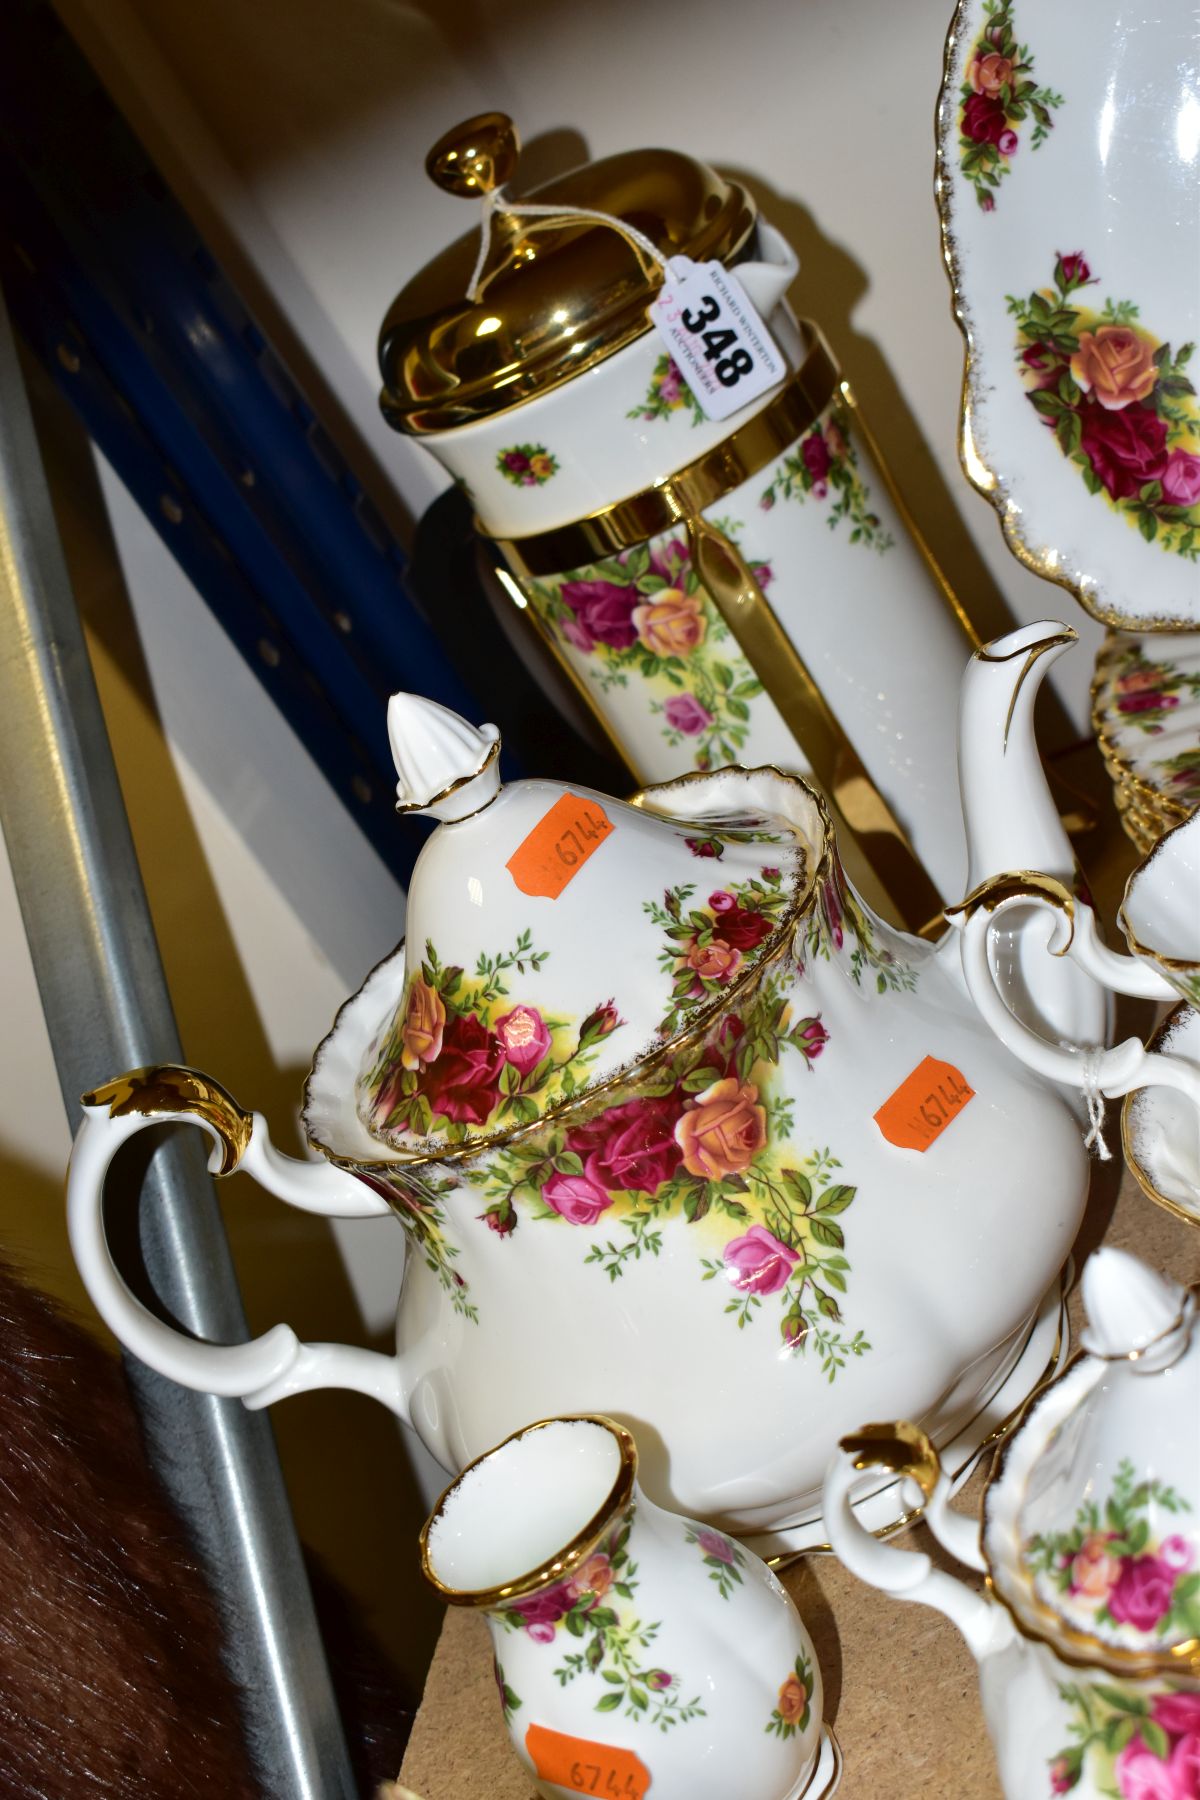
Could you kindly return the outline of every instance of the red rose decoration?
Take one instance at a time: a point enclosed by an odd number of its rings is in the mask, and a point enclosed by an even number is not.
[[[814,482],[823,481],[829,473],[831,460],[829,448],[818,426],[801,444],[801,455],[806,467]]]
[[[722,940],[731,947],[743,951],[754,948],[770,934],[773,928],[770,920],[762,913],[745,909],[735,904],[730,908],[718,914],[713,925],[713,936]]]
[[[450,1120],[481,1124],[487,1120],[498,1101],[500,1076],[506,1061],[504,1050],[495,1034],[488,1031],[474,1013],[449,1018],[444,1028],[441,1054],[425,1071],[421,1079],[421,1088],[434,1114],[442,1114]]]
[[[671,1096],[632,1100],[610,1108],[593,1120],[567,1133],[566,1146],[583,1160],[588,1181],[608,1191],[623,1190],[643,1192],[651,1196],[676,1172],[683,1154],[673,1135],[680,1108]]]
[[[1004,108],[1001,101],[983,94],[975,93],[968,98],[963,107],[962,124],[962,134],[976,142],[987,142],[998,145],[1000,138],[1008,128]]]
[[[627,649],[637,641],[638,634],[633,619],[633,611],[640,603],[641,597],[635,585],[621,585],[603,580],[565,582],[560,591],[562,598],[576,615],[577,622],[590,637],[615,649]]]
[[[1151,410],[1136,404],[1112,412],[1091,399],[1082,401],[1078,409],[1082,427],[1081,446],[1098,478],[1113,498],[1124,499],[1135,496],[1143,485],[1161,477],[1167,466],[1167,423]]]

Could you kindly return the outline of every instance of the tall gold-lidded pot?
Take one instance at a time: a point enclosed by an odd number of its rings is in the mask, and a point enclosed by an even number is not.
[[[471,498],[479,530],[499,546],[512,595],[592,708],[640,783],[660,781],[692,769],[771,763],[816,777],[840,816],[848,862],[877,903],[909,930],[926,928],[963,889],[966,854],[954,783],[957,688],[976,639],[966,616],[907,524],[828,346],[813,323],[796,320],[784,297],[798,269],[796,255],[743,188],[690,157],[662,149],[625,152],[585,165],[514,200],[509,194],[519,150],[512,121],[494,112],[456,126],[428,154],[427,173],[447,192],[483,201],[481,222],[405,285],[385,316],[379,343],[384,416],[435,455]],[[769,329],[787,373],[725,420],[708,419],[646,315],[674,257],[731,269]]]

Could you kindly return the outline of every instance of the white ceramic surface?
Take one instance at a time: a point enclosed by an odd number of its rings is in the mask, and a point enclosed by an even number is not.
[[[944,898],[960,895],[965,875],[961,820],[952,802],[955,734],[954,698],[970,641],[943,600],[845,401],[835,396],[811,428],[767,466],[708,508],[704,516],[738,547],[827,702],[892,807]],[[618,557],[522,583],[529,607],[644,783],[666,780],[685,769],[770,762],[802,774],[810,769],[805,754],[698,580],[682,526]],[[661,445],[664,474],[693,454],[686,426],[673,422]]]
[[[1034,1400],[1004,1447],[985,1493],[982,1535],[972,1520],[946,1511],[951,1482],[910,1426],[868,1427],[845,1443],[828,1470],[824,1512],[835,1552],[860,1578],[892,1595],[933,1605],[958,1625],[978,1663],[982,1699],[1007,1800],[1074,1792],[1083,1800],[1187,1800],[1195,1791],[1200,1682],[1186,1648],[1200,1633],[1200,1530],[1200,1449],[1193,1426],[1200,1386],[1200,1350],[1193,1297],[1121,1252],[1103,1249],[1084,1268],[1084,1295],[1089,1317],[1083,1356]],[[914,1474],[909,1491],[926,1497],[925,1519],[953,1557],[991,1582],[983,1594],[936,1567],[927,1555],[896,1551],[869,1535],[848,1505],[863,1470],[879,1462]]]
[[[629,1435],[600,1419],[552,1419],[510,1439],[476,1461],[442,1497],[422,1537],[423,1567],[444,1599],[483,1611],[492,1638],[500,1702],[513,1746],[543,1796],[558,1796],[565,1788],[550,1778],[543,1745],[548,1732],[579,1740],[577,1760],[605,1770],[596,1791],[622,1792],[634,1757],[658,1800],[725,1800],[734,1792],[772,1800],[832,1794],[832,1746],[822,1740],[822,1683],[811,1640],[786,1590],[758,1559],[723,1533],[653,1505],[634,1481]]]
[[[265,1129],[199,1077],[128,1076],[91,1100],[71,1168],[70,1207],[75,1253],[103,1317],[146,1362],[193,1386],[243,1394],[253,1406],[317,1385],[346,1385],[374,1394],[408,1419],[445,1468],[458,1468],[528,1420],[591,1407],[636,1423],[653,1496],[744,1530],[779,1529],[814,1518],[827,1453],[849,1418],[914,1414],[945,1440],[993,1398],[1073,1241],[1086,1191],[1086,1163],[1074,1121],[1047,1084],[1029,1079],[974,1015],[962,991],[956,939],[936,950],[888,930],[844,881],[819,801],[802,783],[767,770],[693,778],[644,796],[641,808],[545,782],[519,782],[488,800],[491,739],[453,731],[433,756],[441,775],[462,774],[430,809],[460,811],[481,781],[482,807],[439,827],[423,851],[411,889],[412,955],[389,958],[341,1013],[308,1081],[306,1121],[327,1164],[292,1163],[271,1150]],[[392,1358],[337,1346],[301,1345],[284,1325],[246,1346],[213,1348],[178,1336],[138,1307],[114,1268],[99,1216],[104,1171],[119,1142],[163,1111],[197,1115],[224,1150],[290,1203],[349,1214],[395,1209],[412,1239]],[[975,865],[984,875],[1027,847],[1069,873],[1070,854],[1032,753],[1032,697],[1063,635],[1006,640],[972,665],[970,712],[996,740],[963,761]],[[583,805],[593,834],[572,839],[552,817]]]
[[[1122,1138],[1127,1161],[1146,1194],[1183,1218],[1200,1223],[1200,1116],[1184,1094],[1166,1087],[1149,1086],[1132,1093],[1123,1103]],[[1200,1078],[1200,1013],[1184,1004],[1176,1008],[1150,1040],[1151,1049],[1193,1068]]]
[[[1093,1129],[1099,1130],[1099,1103],[1147,1087],[1173,1088],[1183,1101],[1183,1138],[1200,1128],[1200,1075],[1190,1060],[1145,1047],[1136,1037],[1103,1051],[1094,1040],[1054,1043],[1015,1013],[994,959],[992,936],[1003,932],[1006,915],[1026,918],[1031,908],[1043,908],[1052,928],[1044,942],[1047,968],[1068,958],[1098,983],[1119,994],[1165,1001],[1200,999],[1200,818],[1200,814],[1168,831],[1129,878],[1118,918],[1133,955],[1117,955],[1102,942],[1092,909],[1079,903],[1061,884],[1020,866],[993,880],[954,918],[962,934],[963,966],[968,988],[982,1016],[1012,1052],[1040,1074],[1080,1089],[1088,1097]]]
[[[1187,0],[1151,4],[1093,0],[1085,14],[1070,0],[960,0],[950,31],[938,118],[938,186],[945,252],[968,353],[960,452],[969,479],[998,509],[1010,547],[1027,565],[1070,588],[1093,616],[1130,629],[1200,624],[1200,415],[1182,351],[1200,335],[1200,291],[1194,250],[1200,234],[1200,84],[1194,11]]]

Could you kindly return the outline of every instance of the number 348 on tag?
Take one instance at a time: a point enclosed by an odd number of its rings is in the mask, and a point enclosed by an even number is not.
[[[722,421],[779,382],[787,372],[787,365],[736,276],[716,260],[699,265],[684,257],[673,257],[666,282],[648,309],[649,317],[707,418]]]

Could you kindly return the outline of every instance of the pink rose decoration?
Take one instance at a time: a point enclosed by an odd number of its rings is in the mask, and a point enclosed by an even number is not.
[[[523,1075],[528,1074],[551,1050],[551,1035],[539,1011],[535,1008],[521,1005],[495,1021],[494,1029],[504,1050],[506,1060]]]
[[[567,1132],[566,1147],[584,1160],[586,1179],[595,1191],[617,1190],[643,1192],[652,1196],[676,1172],[683,1154],[673,1135],[679,1107],[670,1096],[631,1100],[610,1108],[596,1118]],[[579,1177],[562,1177],[577,1182]]]
[[[979,203],[982,210],[988,213],[994,211],[995,205],[995,200],[993,195],[989,192],[984,192],[979,199]]]
[[[831,461],[829,448],[818,426],[801,442],[801,456],[808,471],[815,483],[824,481],[828,474]]]
[[[1173,1749],[1170,1761],[1171,1772],[1176,1781],[1176,1794],[1179,1800],[1200,1800],[1200,1737],[1193,1732],[1182,1737]]]
[[[733,895],[725,890],[716,890],[708,897],[708,905],[710,910],[716,913],[724,913],[736,909],[737,903]]]
[[[691,694],[674,695],[664,703],[664,716],[672,727],[685,735],[697,735],[713,722],[713,715]]]
[[[541,1191],[542,1199],[571,1224],[591,1227],[612,1203],[610,1195],[585,1175],[574,1175],[556,1171],[545,1183]]]
[[[1142,1632],[1153,1631],[1170,1610],[1172,1592],[1176,1578],[1175,1572],[1155,1556],[1146,1555],[1124,1559],[1120,1575],[1108,1598],[1108,1609],[1117,1622],[1127,1624]]]
[[[1200,1694],[1185,1692],[1158,1694],[1152,1702],[1151,1716],[1171,1737],[1200,1734]]]
[[[785,1286],[799,1254],[785,1245],[762,1226],[756,1224],[743,1236],[726,1245],[724,1255],[728,1280],[741,1292],[765,1295],[775,1293]]]
[[[1118,700],[1117,709],[1123,713],[1135,713],[1151,710],[1168,710],[1178,705],[1178,696],[1152,691],[1123,696]]]
[[[516,1602],[513,1609],[523,1620],[529,1635],[539,1642],[553,1641],[555,1624],[571,1609],[573,1598],[565,1583],[556,1583]]]
[[[1185,1572],[1191,1568],[1194,1558],[1193,1548],[1189,1540],[1178,1534],[1172,1534],[1166,1538],[1160,1546],[1159,1555],[1160,1559],[1170,1569],[1178,1573]]]
[[[690,562],[690,553],[686,540],[674,538],[650,550],[650,570],[665,581],[669,587],[678,586],[680,577]]]
[[[996,140],[998,152],[1009,159],[1017,150],[1019,143],[1018,134],[1010,128],[1001,132],[1000,137]]]
[[[644,1677],[647,1687],[653,1691],[662,1692],[668,1689],[673,1685],[674,1677],[662,1669],[654,1669],[647,1672]]]
[[[1191,1780],[1185,1762],[1176,1768],[1177,1753],[1185,1744],[1194,1744],[1196,1739],[1182,1739],[1168,1760],[1161,1758],[1147,1748],[1140,1737],[1135,1735],[1117,1757],[1114,1770],[1122,1800],[1195,1800],[1200,1792]]]
[[[1170,504],[1189,507],[1200,501],[1200,456],[1178,449],[1170,451],[1161,479],[1164,497]]]
[[[633,621],[633,611],[641,599],[635,584],[621,585],[603,580],[565,582],[560,590],[562,600],[575,613],[580,635],[588,635],[595,642],[601,642],[615,649],[629,649],[637,640],[637,631]]]

